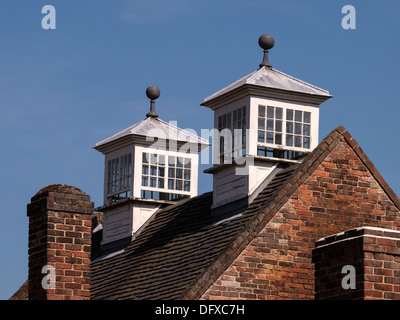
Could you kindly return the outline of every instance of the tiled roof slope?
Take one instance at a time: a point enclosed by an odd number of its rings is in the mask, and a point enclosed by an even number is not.
[[[400,210],[400,201],[383,179],[353,138],[342,126],[331,132],[303,162],[292,166],[280,172],[260,194],[241,216],[213,225],[211,215],[212,193],[207,193],[170,207],[158,212],[139,236],[121,253],[111,258],[96,261],[92,263],[91,299],[198,299],[219,276],[235,259],[288,200],[293,193],[343,139],[347,141],[394,203]]]
[[[236,218],[213,225],[210,207],[212,203],[212,193],[210,192],[188,200],[184,203],[167,208],[157,213],[153,220],[133,242],[120,254],[112,258],[101,260],[92,264],[92,282],[91,299],[179,299],[190,284],[197,279],[206,268],[226,249],[229,244],[254,216],[254,214],[248,213]],[[291,167],[278,174],[274,180],[258,197],[251,207],[258,207],[260,203],[264,204],[273,198],[274,193],[293,172],[295,167]]]

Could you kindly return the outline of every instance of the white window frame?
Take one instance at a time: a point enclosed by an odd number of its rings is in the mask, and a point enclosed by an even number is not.
[[[311,112],[300,110],[291,109],[286,109],[285,118],[286,116],[284,135],[285,133],[285,147],[293,147],[301,148],[306,150],[310,150],[311,146]],[[300,142],[302,146],[300,147],[296,146],[296,138],[300,136]],[[291,146],[287,144],[288,136],[292,136],[292,144]],[[292,118],[288,120],[287,116],[289,110],[293,111]],[[292,132],[288,132],[288,125],[289,123],[293,124]],[[309,121],[306,123],[305,116],[307,112],[309,115]],[[301,111],[301,120],[297,120],[297,114]],[[300,125],[300,129],[301,133],[298,133],[296,129],[298,124]],[[304,146],[305,141],[308,137],[308,147]],[[308,125],[308,135],[306,135],[304,131]]]
[[[219,137],[218,142],[219,147],[217,151],[221,164],[226,162],[231,163],[232,159],[233,159],[246,155],[246,150],[247,142],[246,129],[248,129],[248,109],[247,105],[242,105],[224,113],[216,117],[217,129],[219,133]],[[239,122],[238,120],[238,115],[240,111],[241,117]],[[224,117],[226,117],[226,123],[222,122]],[[242,143],[236,143],[239,138]],[[228,132],[225,132],[225,128],[229,130]],[[230,132],[229,137],[225,135]],[[223,137],[223,145],[221,143]],[[237,114],[235,119],[235,113]]]
[[[260,117],[260,113],[258,110],[257,119],[258,123],[257,128],[257,144],[266,144],[272,146],[283,146],[284,136],[284,127],[285,122],[283,114],[284,113],[283,108],[269,105],[268,106],[264,105],[259,105],[257,110],[264,109],[264,117]],[[260,132],[264,133],[263,134],[263,142],[259,142]],[[268,134],[272,134],[272,143],[268,141]],[[269,117],[269,111],[272,107],[273,113],[273,117]],[[272,129],[269,129],[268,123],[272,121]],[[276,142],[278,135],[280,136],[280,144]],[[260,121],[263,125],[263,129],[260,129]],[[280,123],[280,130],[277,129],[277,124]],[[278,115],[278,110],[281,114],[279,119]]]
[[[184,156],[177,156],[169,155],[167,163],[168,163],[167,177],[167,184],[165,188],[168,190],[172,190],[171,192],[175,193],[175,191],[184,191],[190,193],[190,184],[192,173],[192,165],[190,159]],[[170,189],[170,181],[173,181],[174,187]],[[181,185],[178,189],[178,181],[180,181]],[[178,172],[181,172],[180,177],[178,176]],[[187,178],[187,173],[189,173],[189,178]],[[185,190],[185,187],[189,189],[189,190]],[[173,172],[173,175],[170,173]]]
[[[266,98],[260,98],[252,97],[250,104],[250,134],[249,136],[250,140],[248,146],[249,154],[256,156],[258,156],[258,147],[271,148],[276,150],[291,151],[305,153],[309,153],[317,146],[318,142],[319,118],[319,106],[316,104],[306,103],[302,103]],[[258,142],[258,106],[260,105],[278,107],[283,109],[282,138],[282,145]],[[286,115],[287,109],[310,112],[311,123],[310,142],[310,148],[303,148],[286,146],[286,126],[287,122]]]
[[[154,153],[142,152],[142,159],[141,166],[142,170],[141,175],[141,187],[150,187],[154,178],[155,186],[160,185],[161,180],[163,183],[163,187],[156,187],[157,188],[163,189],[165,185],[165,175],[166,171],[165,156]],[[146,181],[145,186],[142,182]],[[163,158],[163,161],[160,161],[161,157]],[[152,159],[156,159],[155,161]],[[160,173],[163,172],[163,174]]]
[[[106,178],[105,176],[106,184],[106,193],[107,197],[109,197],[130,191],[132,188],[133,161],[132,153],[126,153],[126,154],[112,158],[108,159],[106,162]],[[115,163],[115,169],[109,167],[114,165],[112,164]],[[125,163],[125,159],[128,162],[122,166],[121,164]],[[113,183],[116,190],[113,191]],[[126,187],[121,188],[122,183]],[[113,178],[116,176],[116,179]]]
[[[285,149],[303,152],[311,152],[311,139],[312,141],[311,130],[312,126],[311,119],[311,112],[309,111],[301,110],[293,108],[284,108],[273,105],[258,105],[259,111],[262,107],[265,110],[264,117],[260,117],[257,112],[257,142],[258,146],[272,147],[273,148]],[[302,147],[295,147],[295,137],[300,137]],[[308,123],[304,122],[304,117],[305,113],[308,113],[310,117],[310,122]],[[264,132],[264,142],[259,142],[259,132]],[[273,107],[274,113],[273,117],[268,117],[268,110]],[[287,136],[292,136],[293,138],[291,146],[287,144]],[[303,147],[304,139],[309,137],[308,148]],[[292,123],[293,125],[291,133],[287,133],[288,123]],[[296,124],[300,124],[301,133],[295,133]],[[268,142],[268,133],[272,133],[273,137],[272,138],[274,142]],[[293,112],[292,119],[288,120],[287,115],[289,110]],[[259,125],[260,120],[264,120],[264,128],[260,130]],[[304,135],[304,129],[307,125],[309,128],[309,135]],[[300,112],[302,119],[299,121],[296,120],[295,115]],[[280,135],[281,143],[275,143],[278,135]],[[272,122],[272,129],[268,129],[268,122]],[[281,123],[280,130],[275,129],[278,123]],[[281,110],[281,118],[277,117],[278,110]]]
[[[172,151],[161,150],[154,148],[148,148],[137,146],[135,148],[135,159],[138,159],[135,163],[134,178],[134,196],[138,198],[142,198],[141,194],[142,190],[174,194],[181,195],[193,196],[197,194],[197,184],[198,156],[197,154],[176,152]],[[157,154],[157,159],[161,155],[165,156],[164,184],[164,188],[150,187],[150,183],[146,186],[142,186],[142,170],[143,166],[142,157],[143,153],[152,154]],[[190,181],[190,186],[189,184],[190,191],[185,191],[182,187],[182,190],[170,189],[168,187],[168,171],[169,167],[168,162],[168,156],[181,157],[190,159]],[[150,163],[149,165],[149,171],[150,169]]]
[[[135,161],[134,154],[132,146],[128,146],[109,153],[105,155],[104,164],[104,184],[103,188],[104,196],[104,204],[108,205],[116,201],[122,200],[128,197],[133,196],[133,188],[135,169]],[[108,192],[108,163],[114,159],[120,158],[126,155],[131,155],[131,169],[128,182],[126,188],[116,190],[112,192]],[[121,196],[121,199],[118,199],[118,196]]]

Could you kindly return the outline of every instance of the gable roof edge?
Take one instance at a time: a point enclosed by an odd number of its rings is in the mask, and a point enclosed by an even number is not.
[[[373,177],[374,177],[381,187],[386,194],[398,209],[400,210],[400,200],[376,168],[372,162],[369,158],[364,152],[357,142],[350,134],[347,130],[342,133],[344,138],[347,142],[352,148],[357,155],[365,166],[370,172]]]
[[[199,299],[207,290],[234,261],[246,247],[259,233],[288,200],[290,197],[325,158],[344,138],[341,134],[340,127],[331,132],[304,160],[293,174],[282,186],[281,190],[276,190],[273,196],[275,200],[266,207],[261,207],[255,217],[248,222],[243,228],[242,232],[229,244],[227,248],[210,266],[206,267],[202,274],[184,291],[181,298],[190,300]]]
[[[275,200],[267,206],[259,208],[256,216],[247,223],[235,239],[231,241],[227,248],[210,266],[206,267],[202,273],[183,293],[181,298],[190,300],[195,299],[199,299],[207,290],[223,273],[234,261],[247,246],[259,233],[283,206],[300,186],[315,170],[336,147],[338,144],[345,140],[354,151],[373,176],[378,182],[384,191],[394,203],[397,208],[400,208],[400,203],[399,199],[376,169],[372,163],[356,142],[342,125],[332,131],[303,161],[288,180],[283,184],[281,190],[276,190],[273,196]]]

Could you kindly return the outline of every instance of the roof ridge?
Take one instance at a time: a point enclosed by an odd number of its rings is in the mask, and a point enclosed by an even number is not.
[[[269,197],[273,198],[276,200],[257,210],[253,210],[255,206],[250,205],[243,214],[249,213],[253,215],[234,239],[228,244],[227,249],[222,252],[183,293],[181,298],[186,299],[194,299],[199,298],[209,287],[211,283],[216,280],[247,246],[262,230],[301,185],[336,147],[344,139],[360,158],[376,180],[380,180],[381,187],[400,210],[400,202],[398,198],[390,188],[358,145],[357,143],[343,126],[339,126],[330,132],[320,143],[298,166],[283,184],[281,188],[274,191]],[[262,197],[262,191],[253,202],[257,202],[257,198]],[[275,177],[271,182],[277,178]]]
[[[133,130],[142,127],[145,123],[149,122],[153,119],[152,117],[148,117],[144,119],[137,123],[132,125],[132,126],[129,127],[122,131],[129,131],[129,133],[133,133]]]
[[[246,80],[245,83],[249,84],[250,82],[251,81],[256,78],[261,76],[265,71],[266,67],[265,66],[257,70],[252,72]]]
[[[379,184],[388,197],[392,200],[396,207],[400,210],[400,200],[376,168],[372,162],[362,149],[358,144],[358,143],[351,135],[346,129],[342,134],[344,138],[370,172],[371,174]]]
[[[292,176],[282,185],[282,188],[274,191],[271,196],[276,198],[281,201],[269,204],[266,208],[262,208],[253,212],[254,216],[246,224],[238,235],[231,242],[228,246],[227,250],[223,251],[215,260],[212,265],[206,268],[193,284],[189,286],[182,295],[183,299],[197,299],[205,292],[202,288],[208,288],[211,282],[215,281],[225,270],[237,257],[251,241],[265,226],[279,210],[282,205],[282,198],[287,201],[291,195],[297,190],[300,185],[297,182],[300,176],[297,170],[292,172]],[[321,154],[320,151],[323,145],[329,136],[333,135],[333,132],[337,132],[338,128],[336,128],[310,153],[298,167],[298,170],[304,169],[306,163],[312,161],[313,165]],[[252,211],[254,206],[250,205],[245,211],[243,215]],[[194,283],[199,284],[197,290],[192,289]],[[252,203],[256,202],[259,197],[263,197],[261,192]],[[317,154],[318,152],[318,156],[311,156]],[[264,190],[269,187],[267,185]],[[316,170],[316,165],[313,171]],[[275,177],[271,182],[277,178]]]
[[[342,144],[348,152],[352,147],[366,166],[366,171],[374,169],[355,141],[342,125],[327,135],[309,155],[300,163],[292,165],[280,171],[262,191],[240,217],[234,218],[228,223],[220,223],[206,230],[200,227],[208,226],[211,218],[212,193],[211,191],[164,208],[154,215],[154,219],[121,255],[95,263],[92,270],[93,298],[134,299],[144,299],[165,297],[171,299],[193,299],[200,298],[215,280],[219,278],[243,251],[260,233],[271,220],[283,207],[304,182],[337,147]],[[379,173],[371,171],[374,179],[380,179]],[[385,192],[391,188],[384,186]],[[384,185],[383,178],[379,185]],[[338,159],[335,152],[333,158]],[[394,194],[393,199],[398,199]]]

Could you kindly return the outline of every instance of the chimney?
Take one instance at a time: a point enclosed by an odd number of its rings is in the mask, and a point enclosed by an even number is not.
[[[371,227],[360,227],[326,237],[318,240],[312,253],[312,258],[315,265],[315,300],[400,300],[400,231]]]
[[[91,241],[91,218],[94,208],[89,196],[76,187],[63,185],[51,185],[42,189],[33,197],[27,207],[27,214],[29,218],[29,251],[28,300],[90,300],[90,263]]]

